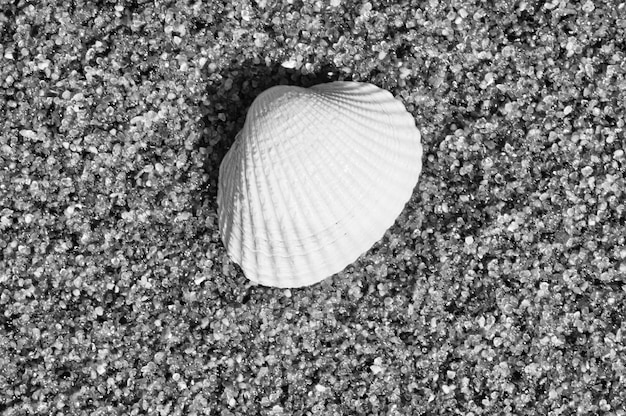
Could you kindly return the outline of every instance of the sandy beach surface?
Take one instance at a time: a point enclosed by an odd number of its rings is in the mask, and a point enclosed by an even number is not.
[[[370,1],[327,0],[141,1],[0,1],[0,415],[38,415],[626,415],[626,134],[626,3],[612,0]],[[424,151],[422,175],[402,214],[379,242],[344,271],[314,286],[289,290],[252,285],[226,254],[218,229],[216,200],[219,163],[242,126],[248,106],[261,91],[276,84],[307,86],[335,80],[367,81],[389,91],[407,106],[421,132]]]

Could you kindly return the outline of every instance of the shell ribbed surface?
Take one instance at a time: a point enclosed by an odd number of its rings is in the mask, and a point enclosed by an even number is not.
[[[218,196],[219,223],[223,242],[231,259],[241,266],[247,278],[262,285],[280,287],[300,287],[314,284],[342,270],[370,248],[392,225],[410,198],[421,171],[422,150],[419,132],[411,115],[389,92],[367,83],[349,82],[333,82],[312,87],[278,86],[266,90],[256,98],[248,112],[244,126],[220,166]]]

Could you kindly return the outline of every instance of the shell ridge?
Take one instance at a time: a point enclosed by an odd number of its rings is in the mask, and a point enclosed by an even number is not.
[[[283,287],[299,287],[313,284],[342,270],[369,250],[394,224],[412,196],[422,168],[421,136],[412,114],[407,111],[403,102],[391,93],[371,84],[344,81],[315,86],[308,89],[286,86],[275,86],[261,93],[249,109],[241,134],[241,144],[232,146],[220,165],[218,197],[219,222],[223,240],[230,257],[240,265],[249,279],[264,285]]]
[[[246,193],[248,196],[248,204],[247,229],[251,230],[258,226],[258,232],[248,232],[244,237],[248,243],[247,247],[253,256],[253,264],[249,265],[247,272],[256,276],[256,281],[258,281],[259,275],[258,271],[263,269],[266,265],[261,261],[259,248],[268,245],[271,238],[272,230],[267,224],[271,224],[268,220],[266,206],[266,202],[259,191],[259,182],[252,179],[257,177],[256,173],[260,169],[262,170],[258,157],[245,157],[243,158],[246,169],[244,177]],[[249,135],[245,143],[245,148],[250,149],[246,154],[258,156],[258,148],[254,146],[258,144],[253,135]],[[253,212],[255,206],[259,207],[256,217]],[[252,127],[244,125],[244,129]]]
[[[344,142],[348,139],[352,142],[354,146],[359,146],[361,143],[363,133],[368,134],[376,133],[376,138],[372,141],[371,146],[369,146],[364,150],[378,156],[384,151],[386,154],[384,146],[389,141],[380,140],[379,137],[385,137],[388,133],[388,129],[376,127],[371,129],[363,127],[363,121],[366,117],[360,114],[356,116],[352,114],[348,114],[344,118],[350,122],[353,129],[347,130],[348,126],[345,125],[348,123],[341,123],[333,128],[337,131],[344,131],[344,136],[343,140]],[[353,131],[355,126],[358,132]]]
[[[271,230],[266,228],[265,239],[255,247],[255,255],[265,258],[264,264],[259,266],[255,271],[259,283],[268,285],[272,285],[276,283],[272,275],[271,270],[277,270],[284,266],[278,261],[279,255],[272,255],[278,248],[277,239],[281,238],[284,232],[284,222],[288,219],[283,219],[281,214],[276,210],[270,207],[277,207],[277,198],[282,198],[282,191],[279,185],[275,186],[271,182],[276,174],[275,170],[278,166],[274,163],[272,152],[264,151],[260,150],[261,141],[266,141],[264,136],[270,133],[270,137],[276,132],[272,131],[264,131],[255,127],[255,133],[251,135],[251,139],[255,138],[258,145],[259,145],[258,156],[255,161],[255,164],[262,174],[258,176],[258,186],[259,190],[265,190],[266,199],[260,210],[263,214],[264,222],[271,222],[274,226]],[[265,115],[269,116],[276,109],[272,109]],[[272,108],[272,101],[267,105]],[[281,98],[285,95],[278,95]]]
[[[350,199],[354,202],[349,205],[345,205],[344,214],[338,217],[338,221],[337,225],[341,227],[342,233],[346,230],[348,230],[353,223],[354,214],[359,207],[360,206],[367,205],[370,209],[369,219],[368,222],[376,221],[377,213],[382,208],[380,203],[382,199],[371,200],[371,198],[368,203],[364,203],[373,194],[364,189],[360,194],[353,197]],[[337,237],[327,243],[327,245],[331,245],[337,249],[345,250],[345,247],[338,247],[335,243],[342,237]],[[368,181],[371,183],[377,182],[371,177],[371,172],[366,169],[362,172],[371,179]],[[390,189],[381,184],[380,188],[386,193],[384,198],[390,198],[394,195],[389,195],[385,192]],[[333,150],[327,150],[329,154],[333,154]],[[335,224],[326,227],[329,228],[335,226]],[[360,163],[355,165],[363,167]]]
[[[381,111],[388,115],[388,123],[394,133],[393,135],[396,140],[396,146],[400,149],[405,142],[412,147],[412,151],[404,152],[396,152],[397,157],[396,162],[397,171],[399,175],[409,173],[409,171],[417,170],[417,177],[421,172],[421,159],[422,155],[421,136],[416,126],[414,116],[405,109],[401,101],[395,98],[389,93],[393,99],[400,105],[400,109],[402,113],[404,123],[393,123],[393,113],[385,110],[382,103],[379,103],[381,107]],[[419,159],[419,167],[416,168],[412,166],[414,161]]]
[[[352,213],[354,210],[354,203],[353,206],[344,206],[343,208],[343,212],[344,212],[348,211],[348,215],[352,215]],[[334,152],[328,149],[324,146],[326,152],[329,156],[333,156],[332,155],[337,152]],[[343,221],[345,221],[346,214],[342,215],[344,216],[336,216],[338,220]],[[307,174],[310,174],[310,171],[308,169],[308,164],[307,164],[300,161],[299,162],[303,166],[307,166]],[[317,238],[320,233],[318,232],[317,233],[313,233],[310,235]],[[327,229],[320,230],[324,232],[327,231],[325,230]],[[299,188],[297,186],[293,188],[295,189]],[[296,153],[297,156],[301,155],[298,153]],[[335,160],[331,158],[331,159],[334,163]],[[329,169],[327,170],[331,170],[333,169]]]
[[[334,219],[341,219],[341,213],[350,207],[346,205],[341,191],[342,185],[349,190],[351,189],[344,184],[344,178],[340,175],[336,177],[326,174],[334,171],[341,172],[344,168],[343,163],[340,163],[339,157],[342,155],[339,141],[331,141],[325,140],[319,142],[316,151],[318,159],[328,161],[328,168],[321,171],[320,180],[323,184],[324,198],[317,206],[324,206],[324,211],[329,212]],[[318,101],[314,110],[309,112],[310,121],[314,121],[314,115],[319,107],[322,103]],[[323,137],[327,137],[327,131],[322,132]],[[328,177],[336,180],[322,180]],[[339,194],[339,198],[333,196],[333,194]],[[338,201],[342,206],[336,206]],[[334,147],[330,149],[329,145]]]
[[[305,172],[310,184],[314,181],[319,181],[320,176],[316,172],[312,163],[307,163],[307,160],[304,160],[305,153],[300,151],[297,155],[297,165],[301,167]],[[317,202],[319,204],[307,204],[309,210],[313,216],[320,213],[319,207],[329,205],[327,202],[331,196],[325,185],[320,188],[320,194],[322,194],[322,200]],[[304,237],[316,236],[318,233],[319,227],[311,222],[309,217],[307,220],[308,229],[311,233],[301,236]],[[316,142],[311,144],[318,154],[317,149],[324,146]],[[317,98],[314,98],[312,106],[315,107]],[[310,116],[314,112],[309,110],[306,114]],[[325,169],[321,172],[329,171],[332,169]],[[308,122],[312,121],[310,118]]]
[[[380,173],[388,173],[389,165],[393,165],[394,159],[390,158],[388,152],[377,152],[374,150],[370,151],[369,147],[363,152],[354,151],[351,155],[352,158],[359,161],[359,163],[353,163],[353,170],[350,175],[354,176],[358,173],[369,180],[360,183],[368,182],[367,187],[378,183],[384,175],[380,175]],[[347,144],[347,147],[351,147],[358,148],[361,136],[355,136],[351,131],[345,131],[345,126],[339,126],[337,131],[345,133],[345,137],[349,138],[352,145]],[[382,153],[385,155],[385,160],[379,160]],[[377,162],[372,166],[372,160]]]
[[[393,112],[397,112],[401,114],[406,114],[412,117],[411,113],[407,111],[403,101],[397,98],[389,91],[380,89],[374,86],[370,86],[374,88],[367,88],[355,93],[352,91],[345,92],[343,91],[329,90],[323,92],[329,100],[338,101],[345,103],[355,102],[359,104],[366,104],[370,105],[373,103],[393,107]]]
[[[388,92],[389,98],[394,103],[386,102],[377,102],[380,109],[381,114],[384,114],[387,120],[387,124],[391,132],[392,142],[387,152],[393,156],[393,161],[389,161],[393,180],[402,183],[402,179],[406,177],[403,167],[404,164],[402,160],[406,153],[401,151],[402,147],[402,136],[401,132],[411,126],[413,131],[416,130],[415,123],[413,116],[409,114],[401,103],[394,98],[392,94]],[[403,111],[402,118],[403,124],[399,126],[394,123],[393,116],[398,114],[391,112],[399,108]],[[413,141],[411,145],[415,144]]]
[[[236,190],[240,188],[240,176],[237,176],[237,173],[241,174],[240,169],[240,165],[235,163],[230,163],[233,159],[238,156],[238,148],[233,145],[224,158],[220,167],[219,181],[220,185],[225,184],[225,186],[220,186],[218,190],[218,208],[220,212],[219,220],[221,229],[228,229],[232,231],[227,235],[223,231],[222,237],[225,247],[232,247],[239,241],[240,231],[235,216],[234,208],[232,203],[228,204],[227,202],[233,201]],[[226,167],[222,171],[222,166]]]
[[[281,163],[288,159],[283,155],[285,155],[284,146],[276,146],[277,152],[276,150],[277,155],[279,153],[282,155],[275,161],[275,165],[293,165],[293,163]],[[302,160],[301,157],[302,152],[296,152],[290,155],[299,159],[297,164],[301,167],[306,167],[307,174],[311,175],[310,169],[308,171],[309,164]],[[296,175],[291,175],[291,172],[287,172],[281,166],[281,170],[285,176],[291,178],[295,177],[298,178]],[[295,192],[299,192],[299,186],[291,186],[290,188]],[[281,199],[285,202],[284,205],[287,206],[287,197]],[[289,241],[289,239],[286,240]]]
[[[329,99],[346,102],[354,102],[360,104],[370,104],[373,102],[388,102],[392,103],[396,101],[402,106],[401,111],[406,111],[402,102],[398,101],[392,93],[372,85],[368,85],[368,88],[357,88],[346,90],[337,90],[329,88],[324,91],[324,95]]]
[[[250,207],[251,199],[248,190],[247,175],[248,167],[246,153],[247,145],[247,141],[242,135],[242,141],[240,147],[242,153],[241,162],[241,175],[239,179],[239,191],[241,195],[242,202],[239,211],[239,222],[236,235],[239,239],[240,249],[236,254],[235,262],[239,263],[245,274],[251,269],[250,262],[256,263],[255,258],[250,258],[250,241],[246,238],[245,229],[252,228],[253,221]],[[255,282],[254,275],[250,275],[250,279]]]
[[[226,204],[226,201],[232,201],[234,197],[234,185],[238,164],[229,163],[234,153],[229,152],[224,157],[225,162],[220,165],[219,182],[223,181],[230,185],[225,188],[221,187],[218,187],[218,219],[220,226],[224,231],[222,234],[222,239],[226,247],[230,246],[230,242],[233,235],[234,219],[232,206]]]
[[[254,175],[259,178],[256,182],[256,188],[260,191],[265,191],[266,198],[258,205],[260,208],[260,213],[263,219],[261,226],[262,231],[258,237],[255,234],[255,245],[253,249],[256,258],[261,257],[266,258],[265,263],[261,264],[257,263],[257,268],[255,272],[260,283],[264,283],[264,279],[260,276],[264,273],[265,268],[276,269],[283,267],[278,261],[281,256],[271,255],[266,255],[277,249],[278,245],[275,242],[283,236],[284,230],[284,226],[276,210],[270,208],[275,206],[277,192],[281,197],[280,187],[273,188],[269,181],[275,176],[274,165],[269,159],[269,152],[261,151],[257,146],[257,157],[252,159],[253,172],[260,172],[260,175]],[[258,137],[266,133],[258,130],[249,136],[251,145],[259,145],[259,140],[253,139],[263,139],[263,137]],[[267,224],[274,224],[273,228],[267,227]],[[267,279],[266,284],[273,284]],[[269,280],[273,279],[270,275]]]
[[[319,84],[315,85],[310,88],[315,91],[319,91],[325,93],[337,93],[341,90],[341,93],[347,92],[351,93],[354,91],[360,91],[358,90],[369,92],[380,90],[380,88],[372,84],[359,82],[347,81],[334,81],[334,82]]]
[[[293,212],[287,202],[287,197],[284,193],[282,187],[278,187],[280,193],[279,198],[284,206],[288,217],[290,226],[289,229],[293,230],[292,234],[282,234],[279,244],[288,250],[292,240],[295,239],[301,243],[302,238],[296,226],[296,218],[304,219],[304,228],[311,229],[308,215],[301,215],[305,212]],[[297,163],[277,163],[275,166],[282,171],[283,177],[296,179],[297,183],[290,183],[286,191],[292,190],[294,193],[293,198],[296,200],[305,200],[302,193],[302,189],[305,185],[303,181],[305,175],[298,175],[293,172],[285,170],[288,165],[293,170],[294,165],[305,166],[307,165],[300,160],[300,152],[295,152],[294,156],[297,158]],[[296,274],[297,272],[294,267],[294,261],[287,265],[289,274]],[[285,151],[281,146],[277,146],[276,155]],[[306,270],[313,270],[313,265],[309,263]],[[281,256],[279,257],[288,261],[288,256]],[[309,207],[304,207],[304,211],[309,210]],[[281,156],[278,160],[285,160]]]
[[[282,253],[272,253],[270,248],[269,252],[263,247],[257,247],[253,249],[258,254],[271,255],[277,270],[281,270],[288,269],[288,272],[294,273],[293,265],[287,263],[294,263],[284,260],[289,260],[289,256]],[[291,177],[300,178],[296,175],[292,175],[284,169],[283,164],[277,163],[276,159],[271,160],[263,154],[262,158],[263,164],[268,164],[273,170],[272,174],[267,177],[274,177],[281,174]],[[281,204],[285,207],[289,206],[287,198],[284,194],[281,186],[272,187],[266,185],[267,189],[273,189],[272,195],[273,201],[273,205]],[[288,246],[290,238],[285,233],[286,230],[295,229],[292,225],[281,228],[280,238],[276,241],[278,239],[273,239],[276,243],[272,248],[282,248]],[[293,223],[292,213],[288,213],[290,214],[285,218],[285,222]],[[282,146],[275,146],[279,150],[274,154],[277,156],[284,151]],[[264,278],[259,276],[259,280],[265,283],[269,283],[268,278]],[[291,189],[299,189],[297,185]]]
[[[324,153],[326,158],[330,161],[331,165],[324,171],[330,174],[324,176],[324,178],[330,178],[326,182],[332,184],[325,202],[328,210],[333,212],[333,218],[341,224],[347,216],[352,215],[356,202],[350,202],[354,200],[354,195],[355,188],[350,185],[349,177],[343,172],[345,167],[345,161],[339,157],[344,154],[341,147],[343,144],[338,141],[329,142],[327,141],[320,146],[320,150]],[[319,232],[325,232],[337,224],[330,224],[324,229]],[[329,172],[333,172],[341,172],[336,178]],[[334,131],[341,133],[343,131],[341,127]],[[332,193],[339,194],[338,197],[333,198]],[[342,193],[341,189],[346,189]],[[342,206],[337,206],[338,202]],[[334,146],[330,148],[329,144]],[[335,166],[334,170],[331,166]]]
[[[227,204],[232,201],[229,196],[233,194],[234,190],[237,186],[233,177],[232,173],[235,164],[229,163],[233,153],[229,150],[224,159],[221,166],[225,166],[225,170],[220,169],[219,180],[221,191],[218,188],[218,204],[220,228],[222,232],[222,239],[230,257],[237,262],[238,258],[238,254],[234,248],[239,240],[240,231],[235,218],[237,212],[233,209],[232,204]],[[226,235],[227,222],[231,224],[228,228],[231,232]]]
[[[368,165],[370,161],[363,157],[363,154],[357,153],[356,155],[362,158],[364,163],[355,163],[357,167],[361,168],[360,173],[368,178],[370,183],[377,183],[381,175],[373,174],[379,171],[373,172],[372,168]],[[363,198],[361,197],[356,200],[352,205],[344,205],[344,211],[349,212],[351,214],[358,205],[362,202]],[[341,154],[341,149],[328,149],[327,142],[324,148],[329,157],[337,154]],[[345,134],[345,138],[355,136],[348,131]],[[352,139],[356,143],[358,142],[359,136]],[[395,157],[393,160],[389,160],[389,164],[392,165],[395,161]],[[334,162],[337,160],[331,157],[330,160]],[[346,215],[339,217],[345,219]],[[386,191],[387,187],[381,187]],[[340,125],[339,128],[346,128]],[[371,152],[372,154],[376,154],[376,152]],[[388,169],[379,169],[385,171]],[[334,169],[327,169],[331,171]],[[360,121],[359,119],[354,121]]]
[[[387,111],[390,105],[384,106],[380,105],[380,109],[384,116],[388,120],[387,125],[391,127],[395,127],[389,119],[398,112],[397,110],[399,109],[404,118],[406,128],[411,127],[413,131],[418,131],[415,126],[415,120],[403,107],[401,102],[394,98],[392,94],[388,92],[384,92],[384,94],[388,100],[393,100],[392,105],[394,112]],[[401,198],[401,203],[395,204],[400,206],[398,215],[404,208],[413,191],[413,187],[411,187],[409,196],[405,198]],[[372,179],[372,170],[367,168],[363,168],[361,173],[369,177],[373,181],[369,183],[376,183],[376,181]],[[367,199],[362,197],[357,199],[356,207],[361,204],[362,200]],[[343,221],[349,220],[352,215],[351,213],[343,217]],[[390,165],[396,165],[393,163],[397,158],[395,157],[390,160],[389,159]],[[399,139],[397,131],[396,129],[394,132],[394,138]],[[381,192],[390,189],[384,186],[381,186]],[[413,139],[417,140],[419,146],[419,137],[413,135]],[[356,166],[362,167],[365,165],[357,163]],[[392,226],[395,221],[395,217],[391,224]],[[398,152],[394,153],[391,154],[396,156]],[[389,166],[391,168],[395,168],[395,166]],[[392,199],[392,195],[387,195]],[[348,131],[347,135],[351,136]],[[357,122],[361,120],[353,120]],[[365,192],[363,196],[367,195]]]
[[[332,207],[332,204],[328,203],[332,196],[325,185],[320,188],[323,199],[314,205],[307,204],[307,208],[311,212],[312,216],[321,212],[323,213],[331,210],[326,207]],[[318,182],[324,182],[320,180],[321,176],[316,174],[314,167],[303,158],[305,156],[305,152],[299,152],[294,155],[297,158],[295,162],[296,165],[302,168],[306,175],[302,175]],[[312,238],[319,239],[320,230],[317,225],[312,225],[311,219],[307,219],[307,226],[309,233],[307,234],[300,234],[298,239],[302,240],[305,239],[309,240]],[[333,170],[329,166],[329,169],[322,169],[322,174]],[[337,216],[333,211],[331,216]],[[294,190],[300,187],[294,186]],[[327,206],[321,209],[319,208],[322,206]],[[331,159],[331,164],[335,161]],[[308,247],[306,250],[310,250]]]
[[[390,114],[385,110],[379,112],[383,114],[379,118],[386,121],[385,126],[368,126],[367,132],[375,131],[381,135],[378,137],[385,137],[388,133],[390,116],[395,115],[395,113]],[[364,118],[369,119],[365,114],[359,113],[357,117],[354,116],[355,112],[354,111],[350,111],[343,115],[346,117],[356,125],[362,125]],[[415,129],[415,124],[414,120],[411,116],[410,118],[403,120],[406,124],[409,129],[412,125],[412,128]],[[335,113],[339,113],[343,110],[342,105],[335,109]],[[373,114],[380,114],[369,109],[368,115]],[[376,140],[376,144],[379,145],[381,144],[381,140]],[[379,109],[382,107],[378,107]],[[383,145],[386,143],[382,143]]]

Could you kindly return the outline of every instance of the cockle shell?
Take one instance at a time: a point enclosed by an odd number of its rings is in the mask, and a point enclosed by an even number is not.
[[[355,82],[334,82],[306,88],[291,86],[275,86],[263,92],[256,98],[247,114],[244,126],[222,162],[219,170],[218,204],[219,224],[224,245],[230,258],[240,265],[247,278],[262,285],[280,287],[300,287],[314,284],[342,270],[370,248],[394,222],[411,196],[421,170],[422,149],[419,132],[411,115],[392,94],[371,84]]]

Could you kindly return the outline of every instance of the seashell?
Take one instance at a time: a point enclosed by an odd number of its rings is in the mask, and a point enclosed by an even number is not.
[[[306,88],[291,86],[275,86],[261,93],[255,100],[248,111],[244,125],[221,164],[219,173],[218,206],[219,224],[223,242],[231,259],[240,265],[247,279],[263,285],[288,288],[312,285],[342,270],[377,242],[394,222],[411,196],[421,171],[422,150],[419,132],[411,115],[391,93],[368,83],[350,82],[333,82]]]

